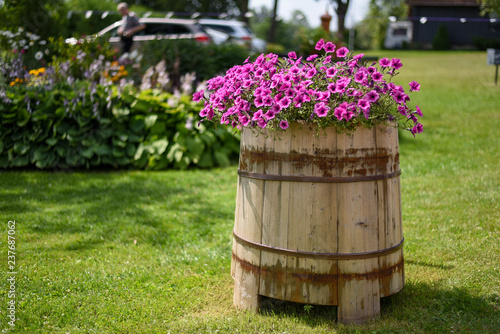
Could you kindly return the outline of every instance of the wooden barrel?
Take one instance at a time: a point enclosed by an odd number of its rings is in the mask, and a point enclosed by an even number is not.
[[[259,310],[261,296],[308,304],[338,305],[338,321],[345,323],[360,323],[376,316],[380,311],[380,297],[388,296],[401,290],[404,284],[403,241],[401,212],[399,154],[397,129],[386,126],[378,126],[372,129],[359,128],[353,135],[337,134],[336,128],[328,128],[317,135],[314,126],[294,124],[284,132],[257,134],[246,128],[242,133],[233,240],[232,275],[235,280],[234,303],[238,309]]]

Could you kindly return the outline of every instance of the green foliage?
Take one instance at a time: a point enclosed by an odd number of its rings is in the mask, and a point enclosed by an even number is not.
[[[141,51],[144,54],[143,59],[143,64],[148,64],[143,68],[144,70],[152,64],[156,64],[162,60],[166,60],[166,70],[170,75],[170,79],[174,86],[178,86],[180,76],[185,74],[195,72],[198,80],[207,80],[218,74],[223,73],[228,69],[233,66],[241,63],[250,55],[248,50],[242,46],[231,44],[213,45],[215,44],[204,45],[195,41],[187,40],[160,40],[153,43],[146,43]]]
[[[475,46],[478,50],[485,50],[489,48],[500,49],[500,40],[498,39],[493,38],[477,37],[473,37],[473,42]]]
[[[340,41],[334,37],[332,33],[327,33],[324,29],[320,28],[315,29],[301,30],[299,35],[300,47],[297,52],[301,55],[306,56],[313,54],[318,54],[322,53],[315,49],[316,42],[322,39],[326,42],[330,41],[336,44],[339,49],[342,45]]]
[[[497,17],[500,16],[500,1],[496,0],[479,0],[477,1],[481,3],[481,14],[484,15],[489,14],[497,16]]]
[[[304,14],[299,11],[295,11],[289,21],[280,20],[277,23],[274,42],[275,45],[280,45],[279,49],[284,49],[280,54],[286,53],[293,50],[295,51],[299,50],[302,43],[302,37],[309,32],[310,28]],[[255,13],[256,17],[253,22],[252,28],[256,36],[264,40],[267,40],[271,24],[270,11],[264,7],[262,7],[260,13]]]
[[[66,18],[66,9],[64,0],[48,0],[44,1],[32,0],[7,0],[0,9],[0,29],[10,29],[13,27],[22,27],[27,31],[34,33],[46,39],[50,36],[63,36],[67,33],[64,25]]]
[[[450,48],[449,36],[448,31],[448,27],[445,25],[440,25],[436,34],[433,39],[432,46],[433,50],[449,50]]]
[[[5,92],[12,103],[0,105],[0,168],[35,166],[42,169],[53,168],[91,168],[99,166],[111,166],[115,168],[158,169],[175,168],[183,169],[193,166],[203,167],[226,166],[239,152],[238,137],[227,128],[215,129],[197,124],[199,120],[198,115],[201,106],[192,102],[190,98],[182,96],[177,99],[171,94],[156,90],[148,90],[138,93],[130,87],[121,92],[115,86],[92,86],[86,82],[77,81],[74,85],[57,84],[53,89],[36,91],[25,86],[17,86]],[[28,105],[30,99],[35,99],[40,102],[36,105]]]
[[[400,20],[405,18],[407,15],[408,8],[404,1],[400,0],[371,0],[368,13],[361,23],[356,26],[355,30],[355,47],[363,49],[383,49],[385,36],[390,16],[394,16]]]

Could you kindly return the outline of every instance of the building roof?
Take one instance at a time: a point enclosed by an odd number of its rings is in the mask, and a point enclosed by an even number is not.
[[[406,0],[407,5],[412,6],[475,6],[479,6],[479,2],[476,0]]]

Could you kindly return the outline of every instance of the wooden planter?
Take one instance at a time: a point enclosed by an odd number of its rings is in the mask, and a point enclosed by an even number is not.
[[[399,292],[404,284],[403,242],[401,213],[398,141],[397,129],[381,126],[371,129],[359,128],[353,135],[337,134],[335,128],[326,129],[327,135],[314,136],[315,130],[312,126],[293,124],[275,140],[273,136],[257,135],[247,128],[242,133],[231,270],[235,280],[234,304],[238,309],[258,311],[260,304],[260,295],[305,304],[338,305],[338,321],[345,323],[360,323],[378,315],[380,311],[380,298]]]

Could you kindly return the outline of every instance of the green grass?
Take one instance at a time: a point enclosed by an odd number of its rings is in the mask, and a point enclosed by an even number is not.
[[[382,300],[381,317],[362,326],[346,326],[335,323],[335,307],[309,306],[266,300],[263,312],[258,315],[236,311],[232,305],[232,280],[230,274],[231,234],[233,222],[237,166],[207,171],[129,172],[73,172],[8,171],[0,173],[0,257],[0,331],[23,333],[371,333],[500,333],[500,222],[499,193],[500,143],[498,137],[500,125],[500,86],[494,86],[494,67],[486,65],[486,52],[376,52],[378,56],[399,57],[404,62],[403,73],[395,78],[400,85],[415,80],[422,84],[422,91],[411,96],[424,112],[424,132],[415,138],[403,132],[400,145],[406,283],[402,292]],[[16,220],[17,312],[18,321],[12,331],[7,323],[7,220]]]

